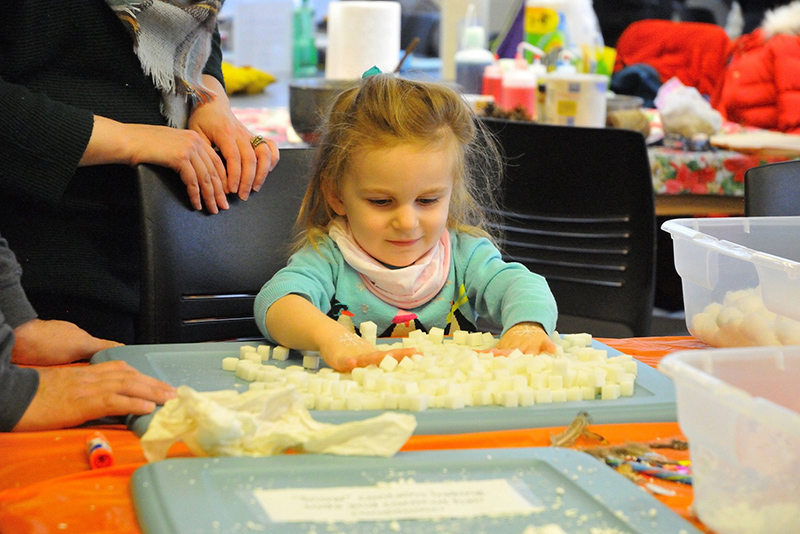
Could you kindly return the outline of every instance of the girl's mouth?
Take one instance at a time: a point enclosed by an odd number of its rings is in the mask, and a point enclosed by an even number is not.
[[[393,245],[395,246],[402,247],[409,247],[414,245],[419,242],[420,238],[416,238],[418,239],[408,240],[389,240],[388,242]]]

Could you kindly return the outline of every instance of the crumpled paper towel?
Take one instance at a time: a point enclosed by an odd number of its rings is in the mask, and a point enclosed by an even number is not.
[[[676,133],[688,138],[698,133],[712,135],[720,131],[722,124],[722,117],[699,92],[696,88],[684,85],[677,77],[673,77],[662,85],[659,89],[655,100],[655,104],[660,113],[663,127],[665,133]]]
[[[151,462],[166,458],[169,448],[178,441],[183,441],[196,456],[263,456],[279,454],[289,448],[305,452],[341,455],[393,456],[413,433],[417,423],[414,415],[389,412],[368,419],[336,425],[315,421],[305,407],[301,397],[295,388],[290,386],[277,389],[251,390],[242,393],[232,390],[198,392],[187,386],[179,386],[176,398],[168,401],[154,416],[141,440],[146,459]]]

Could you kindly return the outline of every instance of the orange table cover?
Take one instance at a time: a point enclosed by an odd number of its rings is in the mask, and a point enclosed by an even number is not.
[[[131,474],[145,462],[138,436],[120,426],[109,426],[28,433],[0,434],[0,534],[33,534],[53,532],[141,534],[133,506],[129,485]],[[565,427],[559,427],[450,435],[413,436],[401,450],[421,450],[549,446],[551,435],[560,432]],[[688,337],[600,339],[598,340],[653,366],[664,355],[677,350],[708,348],[705,344]],[[591,430],[601,435],[612,445],[630,442],[650,442],[684,438],[677,423],[637,423],[625,424],[591,425]],[[669,481],[657,480],[656,485],[672,491],[674,495],[657,495],[658,499],[701,530],[709,532],[690,512],[692,497],[691,486]],[[86,439],[99,429],[111,444],[116,462],[113,467],[91,470],[85,452]],[[170,457],[192,456],[184,444],[176,444],[170,451]],[[675,459],[688,459],[688,451],[658,450]],[[597,443],[582,437],[572,448],[597,446]]]

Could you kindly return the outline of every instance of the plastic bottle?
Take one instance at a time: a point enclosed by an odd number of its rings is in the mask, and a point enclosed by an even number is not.
[[[498,64],[493,64],[485,67],[483,77],[481,94],[492,96],[494,100],[495,105],[499,105],[502,93],[502,78],[503,74],[502,67]]]
[[[542,62],[540,56],[535,55],[533,64],[528,68],[535,76],[537,88],[536,95],[536,107],[537,113],[536,120],[542,122],[546,120],[545,115],[545,107],[546,81],[548,73],[547,67]]]
[[[313,17],[313,10],[310,6],[307,0],[302,0],[302,2],[295,10],[293,14],[293,74],[295,78],[316,76],[317,72],[317,53],[314,36]]]
[[[469,5],[467,13],[467,23],[462,38],[462,49],[457,52],[454,57],[456,70],[456,82],[463,88],[463,92],[467,94],[480,94],[482,90],[482,83],[485,67],[495,64],[495,57],[486,47],[486,37],[484,28],[478,24],[474,14],[475,10],[474,5]]]
[[[537,91],[538,89],[535,74],[529,69],[526,61],[522,57],[519,53],[515,62],[515,68],[509,70],[503,74],[500,107],[507,111],[512,111],[518,107],[523,108],[528,114],[532,120],[535,120],[537,115],[536,109]]]

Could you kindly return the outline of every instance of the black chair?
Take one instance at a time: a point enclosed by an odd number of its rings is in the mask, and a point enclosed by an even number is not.
[[[745,170],[745,216],[800,216],[800,160],[790,160],[781,162],[765,164]]]
[[[507,260],[519,262],[547,278],[559,308],[558,330],[563,333],[587,332],[600,337],[648,336],[652,317],[655,285],[655,231],[654,194],[645,140],[641,133],[620,129],[569,127],[496,119],[481,119],[498,139],[507,159],[498,226],[504,232],[503,253]]]
[[[313,149],[283,149],[279,165],[269,174],[261,192],[251,194],[246,203],[229,194],[230,209],[215,215],[190,208],[185,188],[176,173],[166,168],[140,164],[137,169],[141,199],[141,225],[143,229],[140,332],[137,343],[170,343],[262,338],[253,316],[253,301],[262,285],[279,269],[286,264],[296,216],[306,188]]]

